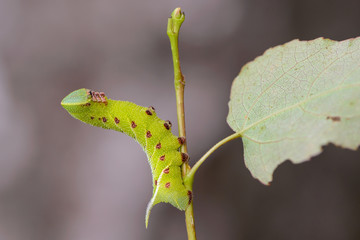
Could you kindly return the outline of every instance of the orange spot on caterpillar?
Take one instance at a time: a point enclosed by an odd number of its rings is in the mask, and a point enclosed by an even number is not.
[[[146,113],[146,114],[151,116],[151,114],[152,116],[154,111],[155,113],[155,108],[151,106],[145,111]]]
[[[185,162],[189,160],[189,155],[186,153],[181,153],[182,161],[183,162]]]
[[[157,180],[156,179],[154,183],[155,183],[156,186],[157,184]]]
[[[165,188],[169,188],[170,186],[170,182],[168,182],[165,184]]]
[[[147,131],[146,136],[148,138],[152,137],[152,135],[150,131]]]
[[[114,120],[116,124],[119,124],[120,120],[116,117],[115,116]]]
[[[104,123],[108,121],[107,120],[106,117],[103,117],[102,120]]]
[[[170,173],[169,172],[169,168],[167,168],[162,171],[166,174]]]
[[[156,149],[161,149],[161,143],[159,143],[156,145]]]
[[[164,161],[165,159],[165,155],[162,155],[159,159],[160,161]]]
[[[137,127],[136,123],[133,121],[131,123],[131,127],[133,128]]]
[[[183,145],[185,142],[185,137],[178,137],[178,140],[179,144]]]
[[[187,203],[191,204],[192,200],[192,192],[189,190],[187,193],[187,194],[189,198],[189,202]]]
[[[168,130],[171,128],[172,124],[168,119],[166,122],[165,120],[164,127]]]

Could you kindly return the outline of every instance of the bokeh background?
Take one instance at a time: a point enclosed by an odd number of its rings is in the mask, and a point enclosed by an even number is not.
[[[182,66],[186,80],[186,114],[189,152],[193,164],[216,142],[232,133],[226,122],[231,83],[243,64],[262,54],[267,48],[298,38],[308,40],[321,36],[337,40],[360,36],[360,1],[356,0],[161,0],[147,1],[111,0],[0,0],[0,240],[58,240],[187,239],[183,213],[168,205],[157,205],[152,211],[149,228],[145,230],[144,221],[145,209],[152,192],[150,171],[145,155],[135,141],[118,133],[88,126],[70,117],[60,106],[61,99],[71,91],[83,87],[104,91],[113,99],[129,100],[145,106],[154,105],[160,117],[172,120],[177,130],[171,55],[166,30],[167,18],[175,7],[181,6],[187,16],[182,28],[180,42]],[[360,151],[353,151],[327,146],[322,154],[303,164],[297,165],[286,162],[277,169],[271,187],[264,186],[252,177],[244,165],[241,139],[227,144],[210,157],[196,175],[194,189],[194,204],[198,239],[290,239],[294,240],[313,239],[360,239]]]

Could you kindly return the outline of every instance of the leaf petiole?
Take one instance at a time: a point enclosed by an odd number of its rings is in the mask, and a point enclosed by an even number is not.
[[[226,143],[242,136],[240,133],[235,133],[227,137],[220,141],[216,144],[210,149],[209,149],[207,153],[202,156],[191,169],[187,175],[185,176],[184,181],[185,185],[189,185],[191,186],[193,185],[194,177],[195,174],[198,169],[201,165],[213,152]]]

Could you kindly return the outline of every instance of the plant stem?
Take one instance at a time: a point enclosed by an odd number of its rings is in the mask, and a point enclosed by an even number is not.
[[[185,185],[189,185],[192,186],[193,184],[194,179],[194,175],[203,162],[217,149],[226,143],[237,138],[241,137],[241,134],[237,133],[235,133],[225,138],[212,147],[207,153],[200,158],[188,173],[184,180]]]
[[[176,95],[177,115],[178,121],[179,137],[186,137],[185,119],[184,102],[184,93],[185,81],[181,71],[179,56],[178,39],[180,27],[185,19],[185,15],[181,12],[181,8],[177,8],[172,12],[171,16],[168,20],[167,33],[169,37],[170,41],[173,60],[174,76],[174,83]],[[194,219],[193,210],[193,200],[190,204],[185,211],[185,218],[188,237],[189,240],[196,240],[196,235]],[[183,179],[187,174],[189,170],[190,172],[190,167],[187,162],[182,165],[182,173]],[[187,153],[187,146],[185,141],[181,148],[181,152]],[[190,185],[184,185],[192,191],[192,184]]]

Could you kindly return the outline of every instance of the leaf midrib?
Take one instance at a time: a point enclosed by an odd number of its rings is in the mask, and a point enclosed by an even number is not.
[[[356,84],[352,84],[342,85],[340,88],[339,86],[335,88],[320,93],[307,98],[304,100],[292,105],[282,109],[269,115],[268,115],[252,124],[245,128],[239,131],[238,132],[239,135],[244,135],[244,133],[248,130],[261,123],[265,121],[269,118],[270,118],[279,114],[295,108],[308,102],[315,99],[328,94],[335,91],[352,87],[359,87],[360,85],[360,83],[354,83]]]

